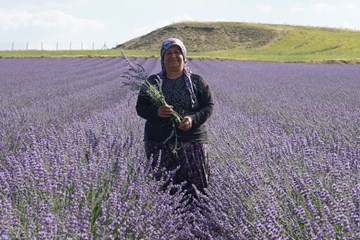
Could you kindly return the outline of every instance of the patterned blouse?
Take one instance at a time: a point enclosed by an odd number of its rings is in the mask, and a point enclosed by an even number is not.
[[[173,106],[175,111],[177,112],[183,117],[186,111],[185,110],[191,109],[191,102],[190,97],[186,89],[184,79],[182,75],[181,77],[180,77],[176,79],[170,79],[166,78],[163,80],[162,89],[165,99],[168,104]]]

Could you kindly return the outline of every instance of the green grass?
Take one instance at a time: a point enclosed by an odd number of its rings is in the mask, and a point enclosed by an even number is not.
[[[273,39],[268,38],[266,44],[261,45],[245,43],[234,47],[228,46],[227,50],[208,50],[211,49],[223,49],[224,44],[218,41],[219,37],[211,30],[214,37],[206,40],[203,44],[214,45],[215,47],[204,46],[200,52],[199,49],[188,52],[188,58],[206,58],[233,59],[257,61],[296,62],[310,62],[329,63],[333,62],[346,63],[360,63],[360,31],[354,31],[338,29],[307,27],[283,25],[265,25],[259,24],[257,30],[253,31],[256,25],[252,24],[251,27],[240,25],[240,30],[245,34],[253,35],[266,28],[275,30],[278,32]],[[109,49],[107,50],[98,50],[44,51],[37,50],[27,51],[0,51],[0,57],[107,57],[116,57],[121,56],[119,49]],[[141,50],[125,49],[125,54],[130,57],[159,57],[159,51],[151,47],[147,50]],[[150,34],[134,39],[135,44],[141,43],[145,47],[147,42],[155,37],[158,39],[164,39],[166,35],[162,36],[156,35],[162,33],[159,29]],[[188,39],[196,39],[197,33],[200,37],[201,31],[198,25],[194,25],[193,29],[189,29],[189,23],[183,25],[187,29]],[[229,33],[231,37],[235,37],[234,23],[225,24],[217,25],[217,31],[223,27],[225,32]],[[239,41],[243,41],[247,37],[242,37]],[[177,25],[173,25],[177,27],[174,31],[180,27]],[[191,50],[191,45],[187,48]]]
[[[281,39],[271,44],[260,48],[238,49],[220,51],[206,52],[196,55],[196,57],[215,58],[225,58],[260,61],[294,62],[333,62],[356,63],[360,63],[360,32],[346,31],[339,31],[315,29],[302,29],[300,28],[291,30]]]

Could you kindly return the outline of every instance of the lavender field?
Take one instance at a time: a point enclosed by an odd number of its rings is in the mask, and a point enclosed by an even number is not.
[[[144,174],[145,160],[142,141],[144,120],[137,116],[135,110],[136,96],[122,86],[122,75],[128,66],[123,58],[55,58],[13,59],[0,59],[0,239],[235,239],[360,239],[360,67],[356,65],[245,62],[226,60],[191,60],[188,64],[191,70],[203,76],[211,85],[215,100],[215,111],[208,124],[210,135],[211,181],[207,196],[199,198],[200,208],[185,210],[180,203],[181,194],[172,196],[158,190],[161,183],[153,181]],[[143,65],[149,74],[160,71],[159,59],[132,59]]]

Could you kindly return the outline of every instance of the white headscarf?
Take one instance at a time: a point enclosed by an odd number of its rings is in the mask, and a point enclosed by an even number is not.
[[[166,76],[166,71],[164,63],[164,55],[166,51],[166,50],[175,45],[180,47],[183,56],[184,62],[184,77],[185,85],[190,96],[192,107],[194,107],[196,102],[196,97],[193,88],[191,78],[191,73],[186,65],[187,61],[186,55],[187,53],[186,47],[182,41],[176,38],[169,38],[165,40],[164,40],[160,50],[161,62],[162,71],[158,74],[161,79],[164,79]]]

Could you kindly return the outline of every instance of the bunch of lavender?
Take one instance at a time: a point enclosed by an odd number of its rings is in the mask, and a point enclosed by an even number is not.
[[[145,93],[149,96],[151,100],[156,106],[167,105],[167,103],[163,94],[156,86],[148,81],[148,77],[143,66],[140,64],[131,62],[129,58],[125,56],[124,52],[121,51],[122,56],[124,57],[126,61],[129,65],[128,71],[121,76],[128,80],[123,82],[123,85],[129,87],[130,90],[138,94],[141,93],[140,89],[145,88]],[[174,110],[170,118],[177,127],[181,122],[181,116]]]

